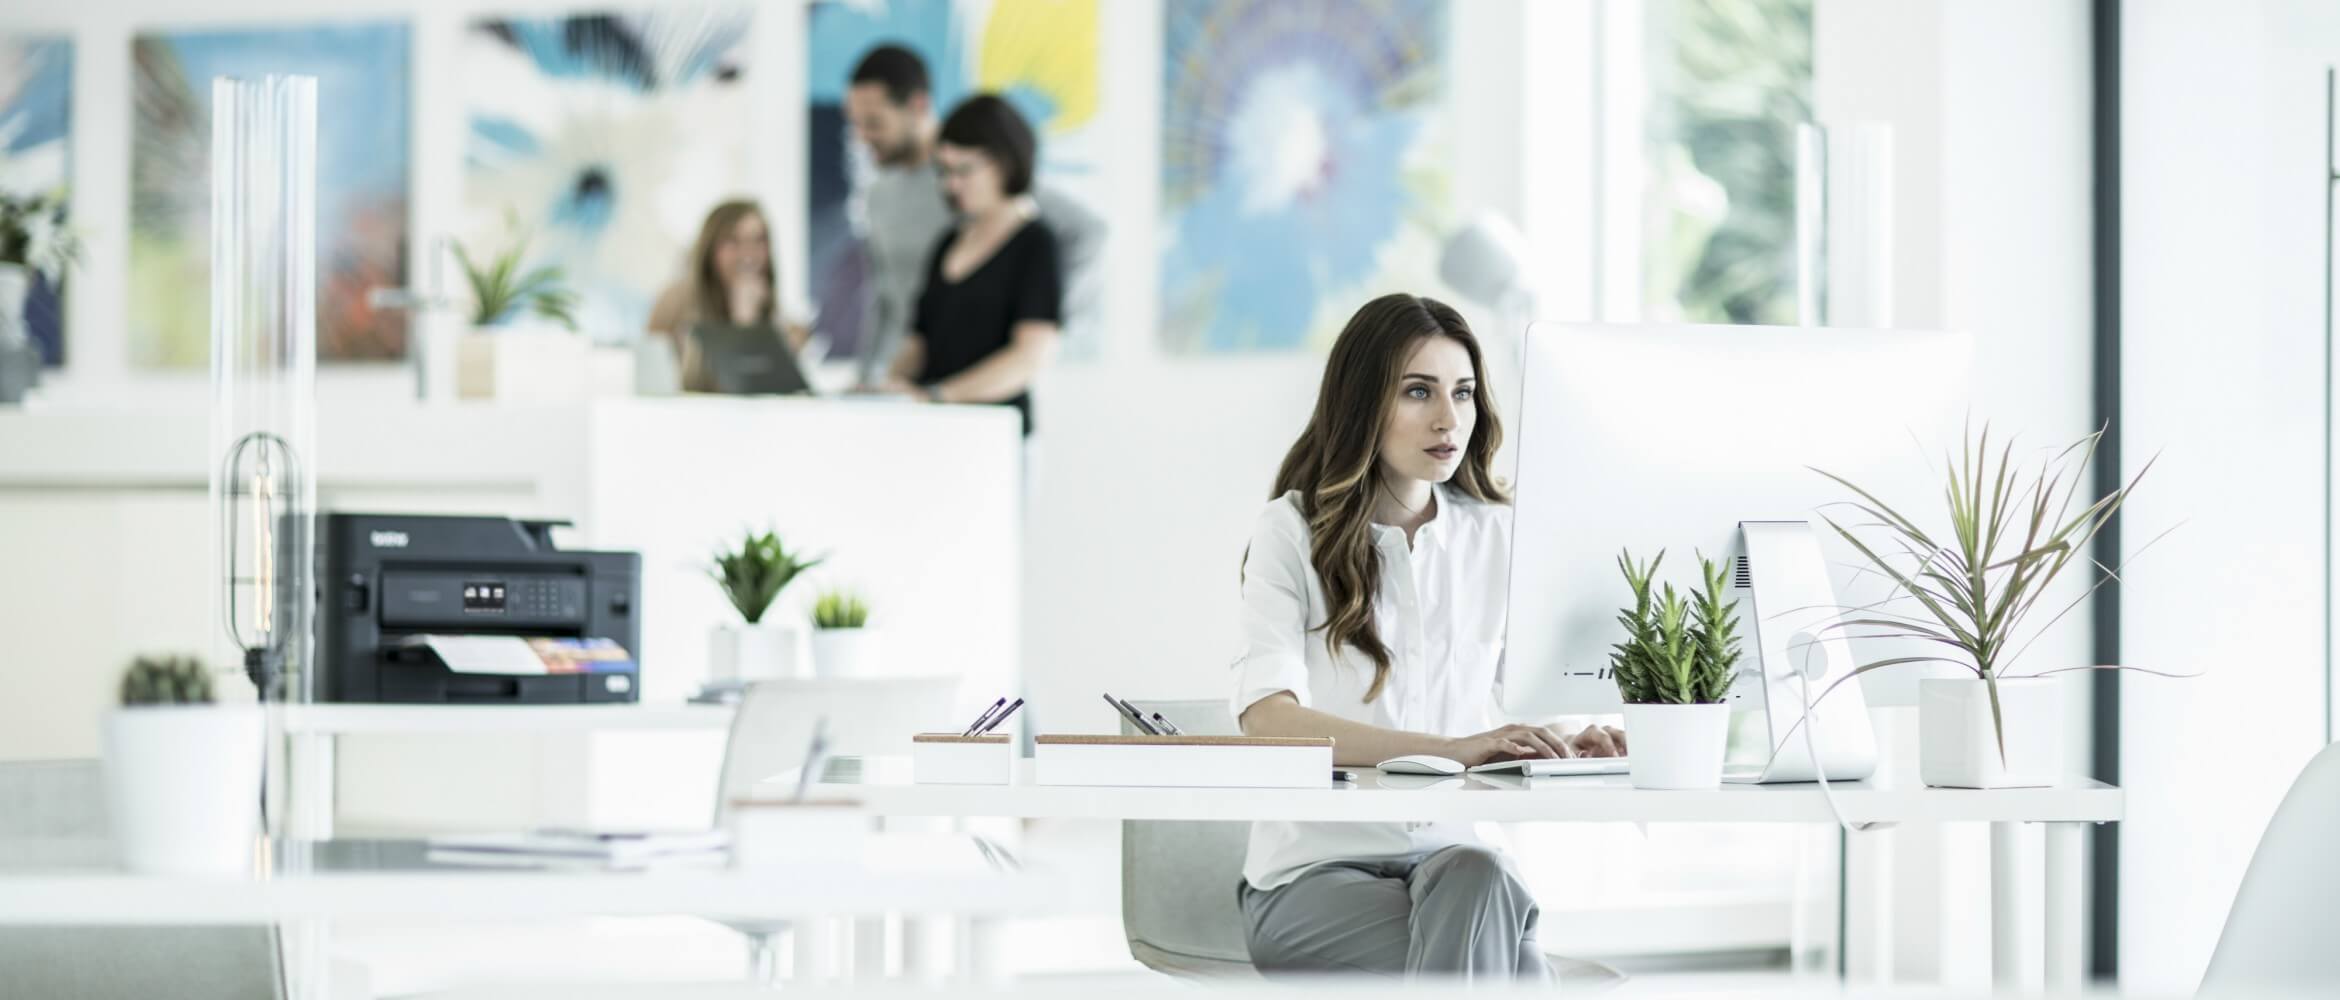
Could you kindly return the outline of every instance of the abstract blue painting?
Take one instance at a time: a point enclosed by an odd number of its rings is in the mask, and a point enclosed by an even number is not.
[[[61,38],[0,38],[0,191],[20,197],[46,196],[52,202],[65,198],[69,188],[72,57],[71,42]],[[36,271],[21,317],[47,365],[60,365],[64,361],[63,285]]]
[[[683,6],[647,12],[478,22],[466,34],[463,74],[469,125],[465,156],[465,239],[478,259],[508,247],[512,220],[530,239],[527,265],[557,265],[578,297],[578,329],[601,342],[630,342],[641,334],[660,290],[684,274],[685,258],[708,211],[720,201],[752,192],[749,135],[759,127],[747,82],[752,6]]]
[[[1440,129],[1446,97],[1446,0],[1165,0],[1161,175],[1164,248],[1159,274],[1164,347],[1177,354],[1296,350],[1325,343],[1355,308],[1380,293],[1430,287],[1451,169]]]
[[[205,364],[209,355],[210,104],[213,78],[295,74],[316,77],[316,254],[317,350],[319,361],[373,361],[401,359],[407,354],[408,318],[403,311],[373,306],[372,292],[407,285],[409,145],[409,29],[402,23],[354,22],[317,27],[138,34],[133,40],[133,129],[131,175],[130,357],[135,367],[193,368]]]

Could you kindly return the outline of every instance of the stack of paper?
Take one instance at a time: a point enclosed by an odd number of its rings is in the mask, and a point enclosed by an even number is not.
[[[520,866],[638,868],[659,864],[721,863],[729,840],[725,830],[688,831],[606,831],[544,829],[527,832],[436,836],[429,839],[428,860],[441,863]]]

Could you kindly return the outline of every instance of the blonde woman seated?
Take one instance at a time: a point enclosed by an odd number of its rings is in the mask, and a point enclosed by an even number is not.
[[[647,329],[671,341],[681,362],[682,388],[695,392],[715,391],[718,384],[705,359],[701,330],[718,327],[762,329],[782,342],[791,356],[801,351],[810,335],[806,324],[779,322],[774,296],[775,272],[768,227],[759,207],[751,200],[729,200],[715,207],[707,217],[688,260],[688,273],[665,290],[652,308]]]

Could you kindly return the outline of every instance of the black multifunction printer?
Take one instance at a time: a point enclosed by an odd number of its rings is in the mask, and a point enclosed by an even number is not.
[[[561,550],[552,541],[551,530],[568,522],[483,517],[329,512],[319,518],[319,700],[331,702],[562,704],[638,701],[639,694],[640,556],[634,553]]]

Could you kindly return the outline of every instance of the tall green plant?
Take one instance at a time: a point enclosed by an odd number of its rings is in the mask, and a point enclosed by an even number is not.
[[[1617,562],[1635,599],[1632,607],[1619,612],[1618,621],[1626,630],[1626,640],[1615,645],[1610,659],[1612,675],[1625,702],[1637,704],[1708,704],[1724,700],[1738,655],[1735,604],[1722,603],[1723,570],[1702,558],[1707,588],[1685,600],[1669,583],[1658,588],[1653,582],[1664,553],[1646,563],[1636,562],[1627,551],[1622,553]]]
[[[1931,532],[1866,490],[1833,473],[1815,469],[1859,498],[1834,505],[1861,513],[1863,521],[1850,527],[1823,511],[1823,520],[1904,596],[1914,600],[1923,613],[1884,611],[1884,602],[1851,609],[1831,630],[1869,629],[1871,636],[1920,639],[1944,647],[1944,655],[1895,657],[1858,666],[1821,693],[1865,672],[1903,664],[1931,662],[1955,664],[1985,682],[2002,762],[2006,747],[1997,679],[2039,635],[2119,573],[2111,567],[2089,590],[2018,644],[2018,633],[2065,567],[2086,554],[2095,538],[2113,519],[2153,464],[2150,460],[2123,487],[2074,509],[2104,431],[2093,432],[2031,468],[2015,461],[2011,439],[1994,456],[1988,425],[1979,434],[1967,433],[1960,456],[1945,455],[1947,537]]]
[[[508,217],[516,236],[508,248],[481,266],[459,242],[451,246],[470,286],[474,304],[472,322],[478,326],[495,326],[524,309],[574,332],[577,328],[573,313],[577,299],[575,292],[566,287],[564,273],[558,266],[543,266],[523,272],[522,265],[531,237]]]
[[[749,530],[736,548],[719,551],[713,558],[709,573],[747,624],[757,624],[782,591],[793,579],[822,562],[822,558],[807,559],[788,551],[780,539],[770,530],[759,533]]]

